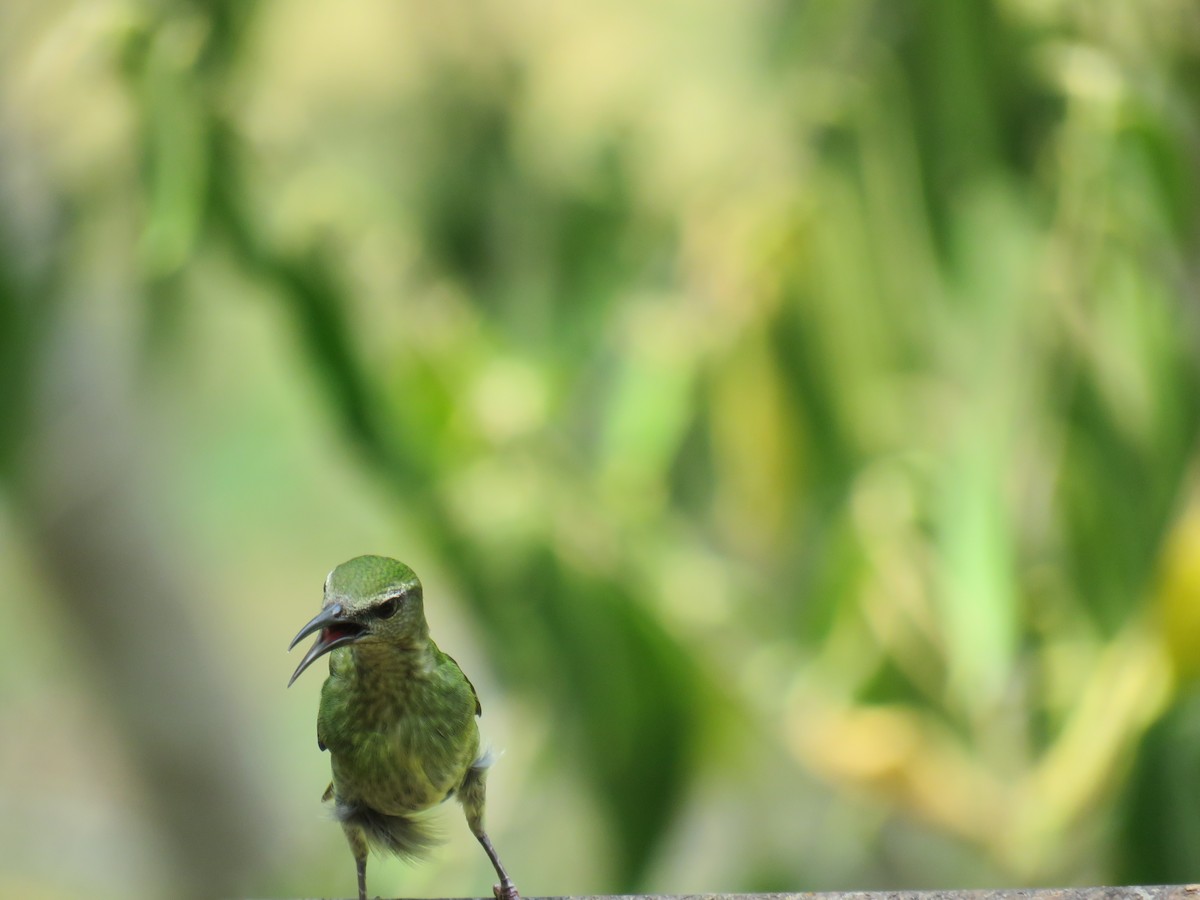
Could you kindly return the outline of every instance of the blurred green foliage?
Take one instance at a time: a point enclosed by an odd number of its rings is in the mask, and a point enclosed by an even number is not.
[[[526,893],[834,888],[1191,880],[1200,815],[1200,744],[1194,683],[1200,628],[1200,490],[1196,487],[1200,12],[1184,0],[1119,3],[927,0],[729,4],[298,4],[230,1],[16,5],[0,14],[4,82],[0,113],[0,347],[6,563],[24,593],[65,610],[48,643],[13,648],[2,731],[27,735],[0,762],[15,807],[42,824],[0,857],[0,893],[67,895],[83,876],[28,849],[94,834],[78,824],[52,842],[68,810],[17,786],[24,756],[102,726],[76,712],[45,734],[23,717],[58,703],[124,707],[92,766],[120,768],[139,742],[140,673],[104,680],[124,639],[135,655],[165,639],[137,628],[148,593],[127,590],[128,619],[91,597],[57,500],[97,447],[49,439],[47,388],[63,366],[62,333],[100,361],[82,383],[120,386],[134,424],[114,431],[153,463],[130,478],[180,525],[176,538],[101,528],[129,562],[189,559],[211,594],[179,592],[212,708],[191,707],[258,750],[217,810],[240,822],[252,805],[272,823],[211,853],[241,858],[210,885],[232,892],[346,891],[348,856],[328,822],[295,834],[323,787],[307,726],[316,698],[280,696],[289,664],[272,656],[318,602],[315,585],[343,556],[380,551],[410,560],[477,645],[485,712],[510,705],[509,759],[493,775],[497,841]],[[83,797],[114,830],[111,848],[141,847],[145,820],[187,833],[141,807],[171,809],[179,775],[143,778],[134,763],[124,790]],[[395,868],[405,892],[482,891],[486,870],[458,845],[425,876]],[[77,657],[70,622],[124,622],[52,691],[15,686],[15,678]],[[179,872],[139,861],[108,865],[100,895],[151,894]]]

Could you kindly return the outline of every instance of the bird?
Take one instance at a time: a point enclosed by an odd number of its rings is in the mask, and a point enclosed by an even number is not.
[[[317,659],[329,653],[329,674],[321,690],[317,729],[318,748],[330,754],[332,780],[321,800],[331,801],[355,859],[359,900],[366,900],[366,864],[369,847],[412,861],[421,858],[436,841],[424,812],[455,796],[462,806],[468,826],[488,856],[500,880],[492,889],[497,900],[521,900],[484,828],[485,781],[492,754],[482,750],[477,720],[482,711],[475,688],[452,657],[441,651],[430,636],[424,612],[422,584],[410,566],[386,556],[362,555],[336,566],[325,579],[322,610],[298,631],[288,650],[313,633],[319,634],[291,676],[288,687]]]

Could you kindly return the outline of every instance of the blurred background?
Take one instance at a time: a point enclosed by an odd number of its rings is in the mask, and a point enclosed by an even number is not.
[[[317,611],[327,570],[361,552],[400,556],[423,576],[432,631],[480,688],[484,735],[504,754],[490,776],[489,830],[524,894],[980,887],[1200,880],[1200,493],[1196,453],[1200,411],[1200,8],[1187,0],[888,0],[633,3],[52,0],[0,5],[0,889],[5,898],[351,895],[353,859],[319,799],[329,775],[314,729],[322,665],[287,690],[290,637]],[[493,874],[454,805],[438,814],[447,841],[425,865],[372,861],[373,895],[485,896]]]

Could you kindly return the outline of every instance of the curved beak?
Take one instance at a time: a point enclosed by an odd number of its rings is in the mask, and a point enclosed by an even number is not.
[[[340,604],[334,604],[324,608],[299,631],[287,649],[292,650],[305,637],[319,630],[320,635],[304,656],[288,683],[289,687],[303,671],[317,659],[336,648],[353,642],[359,639],[364,631],[363,626],[343,616],[343,609]]]

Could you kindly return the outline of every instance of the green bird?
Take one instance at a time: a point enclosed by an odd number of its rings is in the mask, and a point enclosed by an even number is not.
[[[318,747],[331,753],[332,782],[321,799],[332,800],[356,861],[359,900],[366,900],[365,874],[368,846],[413,860],[436,843],[426,820],[419,815],[455,795],[462,804],[470,829],[482,845],[501,880],[493,889],[497,900],[520,900],[518,891],[507,874],[483,826],[486,772],[491,758],[481,751],[477,718],[482,711],[474,688],[455,661],[432,641],[424,614],[422,585],[411,568],[395,559],[362,555],[335,567],[326,578],[322,611],[299,631],[288,650],[314,631],[320,634],[291,677],[289,685],[320,656],[330,654],[329,675],[322,688],[317,730]]]

